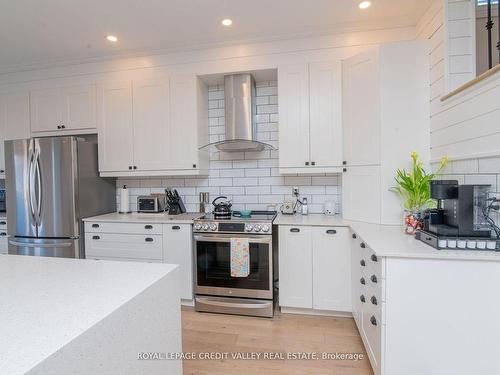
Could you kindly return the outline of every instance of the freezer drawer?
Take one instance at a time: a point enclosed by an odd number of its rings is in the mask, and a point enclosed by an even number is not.
[[[9,254],[20,255],[42,256],[53,257],[74,258],[78,258],[79,251],[78,240],[76,239],[46,239],[28,238],[10,237],[8,243],[8,250]]]

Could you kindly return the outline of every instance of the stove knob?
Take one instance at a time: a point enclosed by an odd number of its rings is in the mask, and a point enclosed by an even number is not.
[[[194,226],[195,231],[196,230],[200,230],[202,229],[202,225],[200,223],[196,223]]]
[[[265,224],[261,226],[263,227],[261,228],[263,232],[268,232],[270,228],[269,225]]]
[[[218,226],[214,223],[210,224],[210,230],[212,231],[216,231],[217,227]]]
[[[261,230],[261,225],[257,224],[254,226],[254,231],[256,232],[260,232]]]
[[[204,231],[208,231],[209,229],[209,224],[203,224],[203,229]]]
[[[245,231],[247,232],[251,232],[253,230],[253,226],[250,224],[246,224],[245,227]]]

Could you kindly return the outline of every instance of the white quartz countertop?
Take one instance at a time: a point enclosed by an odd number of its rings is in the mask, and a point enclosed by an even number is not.
[[[37,257],[9,255],[0,255],[0,374],[5,375],[24,374],[113,312],[170,273],[178,265],[162,264]]]
[[[122,223],[149,223],[153,224],[157,223],[161,224],[165,223],[182,224],[192,224],[194,219],[200,218],[204,214],[200,213],[187,213],[176,215],[170,215],[166,213],[139,213],[121,214],[116,212],[107,214],[90,217],[83,219],[83,221],[113,222]]]
[[[500,261],[500,252],[472,250],[438,250],[420,241],[416,240],[413,235],[404,234],[402,226],[384,225],[345,220],[339,215],[329,216],[321,214],[297,215],[287,215],[279,214],[273,223],[278,225],[329,226],[340,226],[349,227],[374,251],[377,256],[386,257],[435,259],[460,260],[489,261]]]

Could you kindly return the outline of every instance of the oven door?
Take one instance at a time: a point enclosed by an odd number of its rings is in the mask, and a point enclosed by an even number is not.
[[[250,257],[250,274],[246,277],[231,277],[230,248],[231,238],[236,236],[220,234],[213,234],[209,235],[194,235],[196,254],[196,279],[195,294],[269,299],[273,299],[272,266],[272,236],[243,236],[249,239]]]

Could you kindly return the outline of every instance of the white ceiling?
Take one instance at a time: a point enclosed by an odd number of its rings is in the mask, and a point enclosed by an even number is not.
[[[358,0],[0,0],[0,71],[18,70],[23,67],[108,57],[127,54],[150,52],[154,50],[175,50],[193,48],[197,46],[284,37],[292,35],[307,35],[354,27],[368,29],[381,26],[390,27],[414,25],[428,4],[430,0],[372,0],[373,6],[364,11],[358,9]],[[104,40],[107,34],[114,34],[120,39],[115,45]],[[225,17],[233,19],[233,27],[223,27],[220,22]]]

